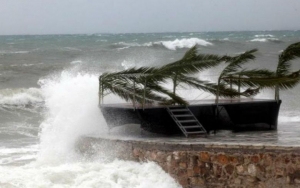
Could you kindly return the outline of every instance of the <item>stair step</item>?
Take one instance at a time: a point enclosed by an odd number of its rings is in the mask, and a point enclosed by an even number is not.
[[[196,134],[207,133],[204,131],[196,131],[194,132],[187,132],[185,133],[192,134]]]
[[[172,115],[175,117],[193,117],[193,115],[189,114],[182,114],[178,115]]]
[[[170,109],[171,112],[188,112],[188,109]]]
[[[170,115],[187,138],[190,135],[203,134],[207,133],[203,126],[201,124],[196,118],[192,112],[186,107],[168,107],[167,109]],[[190,124],[185,124],[185,123],[189,123]],[[182,121],[181,119],[182,117]]]
[[[178,122],[183,123],[197,122],[197,120],[177,120]]]
[[[181,126],[185,129],[192,128],[201,128],[201,126],[197,125],[193,125],[195,126]]]

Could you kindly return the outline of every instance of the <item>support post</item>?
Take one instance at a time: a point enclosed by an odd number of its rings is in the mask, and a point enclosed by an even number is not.
[[[134,89],[133,98],[133,103],[134,111],[136,108],[135,102],[136,100],[136,95],[135,84],[135,80],[134,78],[133,85]]]
[[[142,107],[144,111],[145,100],[146,90],[147,81],[145,77],[144,91],[143,96],[143,100]]]
[[[102,76],[100,76],[99,79],[99,89],[98,93],[99,99],[99,105],[98,103],[99,107],[102,103],[103,98],[102,94],[103,96],[102,89]]]

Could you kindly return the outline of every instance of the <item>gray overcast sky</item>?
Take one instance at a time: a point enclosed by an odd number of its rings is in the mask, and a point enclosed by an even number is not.
[[[0,0],[0,35],[19,34],[47,34],[100,33],[106,32],[113,33],[152,32],[171,32],[194,31],[262,30],[300,30],[300,0],[81,0]]]

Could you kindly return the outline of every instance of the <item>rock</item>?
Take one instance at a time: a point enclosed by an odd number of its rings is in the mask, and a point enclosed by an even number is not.
[[[218,164],[219,163],[223,165],[227,165],[228,163],[228,157],[227,156],[223,154],[219,154],[217,157]]]
[[[210,157],[208,153],[209,152],[200,152],[200,161],[205,162],[210,162]]]
[[[180,162],[179,165],[179,169],[186,169],[187,167],[187,163],[185,162]]]
[[[251,162],[257,164],[260,160],[258,156],[252,156],[251,158]]]
[[[234,181],[234,184],[238,185],[242,184],[242,180],[240,178],[236,178]]]
[[[154,161],[156,160],[157,156],[156,152],[154,151],[152,151],[150,155],[150,159]]]
[[[252,176],[248,176],[246,180],[251,183],[257,182],[257,178]]]
[[[249,164],[248,167],[248,172],[251,176],[255,177],[257,174],[257,169],[255,165],[253,164]]]
[[[226,166],[225,165],[225,170],[227,174],[231,176],[233,174],[234,170],[234,166],[230,164]]]
[[[191,183],[192,187],[194,187],[198,185],[199,186],[200,185],[204,185],[205,184],[205,180],[199,177],[190,177],[189,179],[190,181],[190,185]]]
[[[300,184],[300,179],[297,178],[293,181],[297,184]]]
[[[238,175],[239,174],[243,174],[244,173],[244,169],[243,165],[240,165],[236,167]]]

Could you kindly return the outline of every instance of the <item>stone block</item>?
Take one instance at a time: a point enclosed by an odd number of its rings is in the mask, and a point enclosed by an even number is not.
[[[245,171],[245,169],[243,165],[240,165],[236,166],[237,173],[239,174],[243,174]]]
[[[192,168],[188,168],[187,171],[187,176],[189,177],[193,177],[197,175],[198,174],[195,174],[193,169]]]
[[[260,162],[260,158],[257,156],[252,156],[251,158],[251,162],[255,164],[258,164],[256,163]]]
[[[256,177],[257,173],[257,169],[255,165],[253,164],[249,164],[247,170],[250,176],[255,177]]]
[[[237,157],[235,156],[228,156],[229,163],[234,164],[239,164],[240,163]]]
[[[203,185],[205,184],[205,180],[203,178],[199,177],[190,177],[189,180],[191,186],[193,187]]]
[[[222,165],[227,165],[228,163],[228,157],[227,156],[223,154],[219,154],[217,157],[217,162]]]
[[[275,174],[276,178],[278,178],[283,177],[285,173],[283,168],[281,168],[277,167],[275,170]]]
[[[192,156],[190,156],[188,162],[188,166],[191,167],[199,165],[198,164],[198,156],[194,155]]]
[[[235,167],[233,165],[229,164],[230,165],[226,165],[225,168],[226,173],[230,176],[234,173]]]
[[[222,166],[215,164],[213,164],[213,169],[214,177],[219,178],[222,176],[222,170],[223,172]]]
[[[156,151],[152,151],[150,154],[150,160],[155,161],[156,161],[157,157],[157,152]]]
[[[234,184],[239,185],[243,184],[242,183],[242,179],[238,178],[235,178],[234,180]]]
[[[300,184],[300,179],[297,178],[294,180],[295,184]]]
[[[180,162],[179,165],[179,169],[186,169],[187,167],[187,163],[185,162]]]
[[[205,162],[210,162],[210,156],[208,152],[200,152],[200,161]]]

